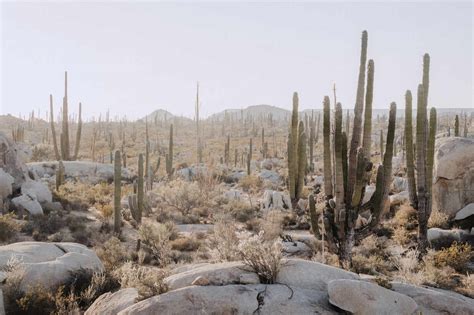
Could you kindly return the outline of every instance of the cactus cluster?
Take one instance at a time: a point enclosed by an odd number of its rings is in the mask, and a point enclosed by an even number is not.
[[[369,138],[371,134],[372,99],[374,70],[374,63],[370,59],[368,69],[367,87],[364,91],[367,48],[367,31],[362,33],[362,47],[357,94],[352,131],[352,138],[348,152],[347,134],[342,129],[342,107],[340,103],[335,104],[334,131],[334,144],[331,150],[331,131],[330,100],[327,95],[323,101],[324,175],[324,189],[326,197],[326,204],[323,213],[323,218],[325,233],[330,248],[338,255],[343,266],[350,266],[352,262],[352,257],[351,253],[354,243],[370,235],[379,222],[383,208],[388,196],[389,186],[391,182],[393,148],[396,114],[396,103],[391,103],[388,129],[385,152],[382,164],[378,166],[374,193],[367,203],[362,203],[366,186],[371,180],[372,163],[370,159],[371,142]],[[369,217],[368,224],[356,228],[356,220],[362,215]],[[362,131],[362,114],[364,110],[364,92],[365,94],[365,117]],[[319,228],[314,226],[317,222],[312,219],[314,232]],[[362,135],[362,146],[360,145]]]
[[[69,124],[68,105],[68,97],[67,92],[68,88],[67,81],[67,72],[65,72],[65,94],[63,98],[62,115],[62,127],[60,135],[60,147],[58,147],[54,120],[53,107],[53,98],[50,94],[50,119],[54,150],[56,159],[59,160],[69,161],[70,160],[77,160],[78,156],[82,130],[82,106],[79,102],[79,110],[78,123],[76,135],[76,140],[74,152],[71,156],[70,149]]]
[[[430,58],[428,54],[425,54],[423,60],[423,74],[422,83],[418,85],[417,96],[416,139],[416,151],[413,142],[412,111],[412,95],[410,90],[406,91],[405,124],[405,141],[407,173],[409,196],[411,204],[417,211],[418,219],[418,246],[421,253],[425,252],[428,246],[427,233],[428,220],[431,214],[432,204],[432,191],[433,171],[434,151],[437,122],[436,108],[431,108],[430,112],[429,123],[427,115],[429,84],[429,76]],[[416,162],[416,178],[415,175],[415,160]]]
[[[307,142],[305,130],[303,121],[299,121],[298,116],[298,106],[299,102],[298,95],[295,91],[293,95],[293,107],[290,127],[287,145],[288,157],[288,182],[290,197],[294,202],[300,199],[303,189],[307,163],[307,155],[306,150]]]

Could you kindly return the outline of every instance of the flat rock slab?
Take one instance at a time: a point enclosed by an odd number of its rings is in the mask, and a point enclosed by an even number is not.
[[[293,292],[286,286],[277,284],[271,285],[239,285],[217,286],[190,286],[153,297],[137,303],[118,313],[120,315],[149,315],[158,314],[162,315],[177,314],[244,314],[248,315],[255,314],[285,314],[296,314],[300,315],[309,314],[339,314],[327,303],[327,296],[325,292],[293,288]],[[260,306],[256,298],[260,295],[263,299],[264,304]]]
[[[59,285],[65,283],[73,272],[85,269],[94,272],[103,271],[103,266],[95,252],[80,244],[74,243],[57,243],[35,242],[21,242],[0,246],[0,269],[6,267],[9,261],[14,260],[18,261],[24,272],[20,286],[24,292],[31,286],[40,285],[47,289],[53,289]]]
[[[191,285],[199,276],[207,280],[209,285],[249,284],[256,284],[260,283],[258,276],[242,263],[240,262],[224,262],[226,263],[207,264],[203,264],[194,268],[177,273],[165,278],[165,282],[171,291]]]
[[[441,290],[427,287],[420,287],[397,282],[391,282],[392,290],[408,296],[414,299],[417,303],[422,314],[445,315],[469,315],[474,314],[474,300],[454,292]]]
[[[333,305],[341,309],[356,315],[379,315],[383,314],[412,315],[418,308],[417,303],[411,298],[403,294],[392,291],[366,281],[352,280],[334,280],[329,282],[328,287],[329,302]]]
[[[282,262],[282,267],[277,277],[276,282],[285,284],[291,287],[298,287],[302,288],[322,291],[326,291],[328,283],[332,280],[339,279],[357,279],[361,278],[357,274],[338,268],[311,261],[300,259],[284,259]]]
[[[133,288],[125,288],[113,293],[110,292],[103,294],[97,298],[94,302],[86,311],[83,315],[114,315],[130,306],[134,304],[138,297],[138,293],[137,289]]]

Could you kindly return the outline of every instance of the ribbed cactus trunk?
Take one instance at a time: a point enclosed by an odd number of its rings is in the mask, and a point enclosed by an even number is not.
[[[298,139],[298,152],[297,150],[298,166],[297,168],[298,172],[296,181],[295,196],[294,200],[299,200],[302,194],[304,186],[304,181],[306,173],[307,154],[306,151],[307,142],[305,130],[303,121],[300,120],[298,130],[299,134]]]
[[[170,125],[169,145],[168,151],[166,159],[166,171],[169,178],[172,175],[173,171],[173,124]]]
[[[323,149],[324,153],[323,162],[324,186],[325,194],[328,199],[331,199],[333,196],[332,171],[332,158],[331,151],[330,134],[331,130],[330,121],[330,100],[328,96],[324,97],[323,108]]]
[[[296,199],[297,179],[299,173],[298,170],[298,139],[299,135],[298,130],[298,94],[295,92],[293,95],[293,107],[291,121],[290,129],[290,133],[288,139],[288,166],[289,188],[290,197],[293,201]]]
[[[367,48],[368,36],[366,31],[363,31],[362,35],[361,48],[360,64],[356,97],[356,101],[354,111],[354,118],[352,138],[350,146],[349,156],[348,183],[348,196],[352,195],[356,178],[357,156],[360,143],[362,124],[362,117],[364,106],[364,91],[366,67],[367,53]]]
[[[61,186],[63,185],[65,178],[65,168],[62,160],[59,160],[58,164],[58,168],[56,171],[56,191],[58,191],[60,187]]]
[[[314,154],[315,134],[315,125],[314,112],[312,112],[312,114],[310,122],[310,134],[308,143],[309,149],[309,167],[310,171],[314,171]]]
[[[137,211],[135,220],[140,224],[141,222],[144,205],[144,171],[143,158],[143,154],[139,154],[138,165],[138,173],[137,194]]]
[[[253,140],[254,139],[250,138],[249,145],[249,151],[247,157],[247,175],[251,175],[251,163],[253,151]]]
[[[62,120],[61,143],[62,159],[67,161],[70,160],[69,134],[69,127],[68,120],[69,122],[68,110],[68,106],[67,83],[67,72],[65,72],[65,94],[63,99]]]
[[[460,135],[460,128],[459,115],[456,115],[455,118],[455,124],[454,131],[455,137],[459,137]]]
[[[119,150],[115,151],[114,166],[114,232],[119,234],[121,230],[121,154]]]
[[[343,164],[343,158],[346,160],[347,156],[343,157],[343,147],[342,124],[342,105],[339,103],[337,103],[335,113],[335,167],[335,178],[334,193],[335,197],[336,209],[342,209],[344,206],[344,187]],[[340,213],[334,213],[335,221],[343,225],[345,218],[340,218]]]
[[[77,160],[78,158],[82,130],[82,105],[83,104],[79,103],[79,109],[78,124],[78,128],[76,134],[76,139],[74,155],[74,160]]]
[[[417,199],[416,188],[415,174],[414,157],[413,136],[412,117],[412,96],[411,91],[408,90],[405,95],[405,141],[406,159],[407,175],[408,189],[410,201],[412,207],[416,208],[418,203]]]
[[[321,237],[319,230],[318,217],[316,210],[316,205],[315,198],[314,194],[310,194],[308,198],[309,206],[309,211],[311,227],[311,230],[314,236],[318,239]]]
[[[371,143],[372,129],[371,125],[372,123],[372,108],[373,94],[374,72],[374,60],[369,60],[368,64],[367,85],[365,101],[364,123],[363,138],[363,150],[364,156],[370,160]]]
[[[52,136],[53,140],[53,144],[55,155],[56,160],[58,160],[58,162],[61,158],[58,147],[54,120],[53,105],[53,98],[51,94],[50,95],[50,119]]]

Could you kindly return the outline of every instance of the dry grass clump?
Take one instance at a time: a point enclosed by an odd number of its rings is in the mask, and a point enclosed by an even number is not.
[[[239,186],[246,192],[254,192],[259,191],[262,187],[263,183],[261,179],[258,177],[254,175],[246,175],[239,180]]]
[[[0,215],[0,242],[7,242],[14,238],[17,234],[17,233],[20,229],[20,225],[14,220],[15,216],[13,213],[9,213],[4,215]]]
[[[189,237],[185,236],[186,237],[181,237],[174,240],[170,242],[171,249],[174,250],[181,251],[190,252],[198,250],[201,245],[202,242],[197,239],[197,238],[193,237]]]
[[[32,236],[35,241],[43,241],[47,240],[50,235],[54,234],[67,225],[65,219],[60,212],[50,212],[49,214],[40,216],[31,216],[26,224],[21,229],[22,232]]]
[[[474,255],[472,249],[470,245],[466,243],[459,243],[455,242],[449,247],[441,250],[435,253],[433,258],[435,266],[440,268],[448,266],[459,272],[464,272],[468,263]]]
[[[428,227],[431,228],[435,228],[448,229],[449,227],[449,216],[446,214],[442,213],[439,211],[433,211],[430,216],[429,220],[428,221]]]
[[[127,261],[123,266],[114,271],[114,276],[116,277],[122,288],[136,288],[138,291],[140,300],[164,293],[169,289],[163,280],[168,275],[161,269],[137,265]]]
[[[474,298],[474,275],[472,274],[467,274],[467,276],[462,279],[462,287],[460,288],[460,292],[472,298]]]
[[[386,245],[383,239],[379,238],[374,235],[371,235],[363,240],[359,245],[354,248],[353,259],[353,268],[355,272],[359,273],[363,273],[377,275],[381,273],[385,274],[392,270],[392,266],[390,262],[387,258],[388,256],[385,252]]]
[[[261,283],[268,284],[274,283],[281,267],[282,249],[282,244],[278,241],[269,242],[264,239],[263,234],[265,233],[261,232],[259,234],[252,236],[247,239],[241,241],[238,248],[243,263],[251,268],[258,276]]]
[[[253,206],[248,202],[243,201],[239,200],[232,200],[222,205],[223,212],[229,213],[238,221],[244,223],[255,218],[258,209],[254,206]]]
[[[392,221],[395,225],[404,227],[404,228],[408,230],[412,230],[417,226],[413,223],[417,222],[417,214],[415,209],[408,205],[404,204],[399,207],[399,208],[395,214],[395,215]]]
[[[417,285],[423,284],[425,280],[424,273],[422,269],[422,265],[419,260],[419,252],[416,250],[409,250],[403,254],[395,255],[397,256],[392,257],[392,261],[398,271],[394,274],[394,278],[400,281],[405,282],[411,283]]]

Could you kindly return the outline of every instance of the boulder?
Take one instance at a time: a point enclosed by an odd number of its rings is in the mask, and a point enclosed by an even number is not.
[[[63,161],[65,169],[65,179],[72,179],[94,184],[101,182],[112,182],[114,177],[114,166],[111,164],[105,164],[86,161]],[[51,161],[49,162],[41,162],[27,163],[28,170],[37,178],[48,178],[54,180],[58,163],[57,161]],[[130,181],[133,179],[128,169],[122,167],[122,180]]]
[[[290,209],[292,208],[291,204],[291,200],[288,194],[282,192],[270,190],[265,190],[263,197],[260,201],[261,206],[262,210],[272,210],[270,209],[281,210]]]
[[[226,263],[207,264],[182,272],[174,274],[165,278],[165,282],[168,286],[170,290],[174,290],[191,285],[194,281],[200,277],[207,279],[209,285],[249,284],[256,284],[260,283],[258,276],[242,263],[240,262],[224,262]],[[241,279],[247,279],[244,284]]]
[[[313,290],[326,291],[329,281],[337,279],[360,279],[357,274],[338,268],[323,264],[301,259],[283,259],[280,271],[277,276],[276,281],[278,283],[286,284],[291,287],[296,287]]]
[[[447,214],[453,216],[461,209],[470,203],[474,203],[474,139],[469,138],[452,137],[440,139],[437,143],[437,148],[435,152],[433,195],[433,205],[434,209]]]
[[[365,192],[363,197],[362,204],[364,204],[368,202],[374,193],[375,191],[375,186],[373,185],[369,185],[371,186],[366,186]]]
[[[3,132],[0,132],[0,156],[3,158],[0,158],[0,168],[5,172],[9,174],[14,180],[13,185],[13,190],[20,189],[21,185],[26,179],[27,169],[21,156],[20,151],[17,145],[10,140]]]
[[[0,201],[2,201],[12,194],[12,186],[14,182],[14,178],[9,174],[4,171],[4,170],[0,168]]]
[[[242,196],[242,192],[239,190],[235,189],[231,189],[223,193],[224,198],[225,198],[230,201],[240,201]]]
[[[418,311],[423,314],[444,315],[464,315],[473,314],[474,310],[474,300],[454,292],[435,289],[428,287],[420,287],[397,282],[391,282],[391,290],[401,293],[414,299],[418,305]]]
[[[20,287],[23,291],[27,290],[29,286],[40,285],[47,289],[54,289],[59,285],[67,282],[72,273],[82,270],[89,270],[93,272],[103,271],[103,266],[95,252],[80,244],[74,243],[56,243],[34,242],[20,242],[2,246],[0,246],[0,269],[5,268],[11,259],[18,260],[24,273]]]
[[[207,174],[209,170],[208,170],[207,166],[203,165],[193,165],[193,166],[182,168],[176,171],[176,174],[180,177],[187,181],[192,181],[196,176],[200,175]]]
[[[394,194],[389,196],[390,205],[393,206],[395,206],[400,205],[405,203],[409,203],[409,195],[408,191],[402,191],[402,192]]]
[[[408,186],[407,179],[403,177],[397,176],[396,175],[393,179],[391,186],[391,191],[394,193],[400,193],[408,190]]]
[[[474,225],[474,203],[471,203],[456,213],[454,220],[457,226],[461,227],[462,229],[466,229],[470,230]]]
[[[277,185],[278,184],[281,182],[280,177],[280,176],[276,171],[264,169],[258,175],[260,179],[265,180]]]
[[[25,195],[35,196],[37,201],[40,203],[51,202],[52,202],[52,194],[48,186],[43,183],[39,181],[27,180],[22,184],[21,188],[21,192],[24,196]]]
[[[328,283],[328,290],[329,302],[333,305],[345,311],[355,314],[373,315],[384,314],[411,315],[417,310],[418,306],[416,302],[410,297],[387,289],[367,281],[340,279],[342,280],[333,280]]]
[[[433,247],[438,248],[445,246],[449,246],[452,242],[463,242],[467,241],[470,236],[470,233],[463,230],[459,229],[444,230],[439,228],[429,228],[427,231],[427,238],[429,242]]]
[[[257,285],[237,285],[215,286],[191,286],[168,292],[139,302],[118,313],[119,315],[158,314],[337,314],[328,303],[326,292],[303,289],[295,287],[290,288],[280,284],[266,285],[259,284]],[[258,297],[262,302],[258,302]]]
[[[103,294],[97,298],[94,302],[86,311],[83,315],[114,315],[132,305],[133,305],[138,298],[138,293],[137,289],[133,288],[125,288],[113,293],[110,292]]]
[[[288,256],[310,257],[311,257],[313,253],[313,251],[309,246],[302,242],[298,241],[293,241],[295,242],[282,242],[282,252]]]
[[[26,211],[31,215],[43,215],[43,210],[35,195],[25,194],[21,195],[12,199],[12,202],[17,209]]]

